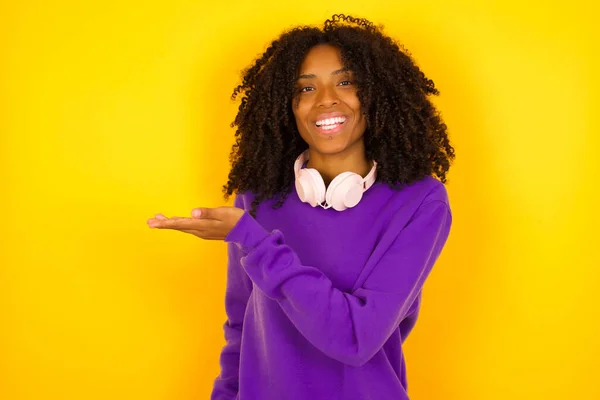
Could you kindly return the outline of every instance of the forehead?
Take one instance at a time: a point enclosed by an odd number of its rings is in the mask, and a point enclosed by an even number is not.
[[[326,44],[321,45],[318,45],[310,49],[300,66],[300,74],[315,73],[319,71],[334,71],[343,67],[341,53],[338,47]]]

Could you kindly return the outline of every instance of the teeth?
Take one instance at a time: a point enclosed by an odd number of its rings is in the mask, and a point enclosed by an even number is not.
[[[332,129],[338,126],[338,124],[335,124],[331,125],[327,125],[321,126],[321,129],[328,130]]]
[[[334,118],[330,118],[318,121],[317,121],[316,125],[320,126],[324,128],[328,125],[332,125],[331,126],[345,122],[346,118],[344,117],[336,117]]]

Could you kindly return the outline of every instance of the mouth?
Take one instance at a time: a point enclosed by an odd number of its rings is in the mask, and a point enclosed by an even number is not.
[[[346,116],[335,116],[333,117],[325,118],[319,119],[321,120],[316,121],[315,125],[318,132],[324,135],[329,136],[339,132],[343,127],[347,120]]]

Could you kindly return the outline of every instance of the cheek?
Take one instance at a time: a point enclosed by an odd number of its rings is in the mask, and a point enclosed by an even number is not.
[[[292,106],[292,110],[296,121],[298,125],[302,124],[302,125],[306,123],[308,113],[311,107],[307,107],[302,101],[295,101]]]
[[[355,128],[356,132],[357,132],[362,135],[366,129],[367,125],[367,120],[366,115],[363,114],[363,111],[359,102],[358,101],[354,107],[353,105],[354,116],[355,114],[356,120],[356,124]]]
[[[349,90],[339,96],[341,97],[340,98],[345,105],[349,108],[357,115],[359,115],[361,111],[361,106],[360,101],[355,90],[349,91],[351,90]]]
[[[352,101],[347,102],[348,105],[352,110],[356,118],[357,124],[357,125],[362,126],[361,127],[366,125],[366,119],[364,114],[363,116],[363,112],[359,99],[355,96],[350,100]]]
[[[362,114],[358,114],[356,120],[355,124],[352,130],[353,132],[353,137],[357,138],[363,136],[366,130],[366,120]]]

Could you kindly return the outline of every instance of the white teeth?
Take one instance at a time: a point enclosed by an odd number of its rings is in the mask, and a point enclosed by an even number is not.
[[[346,117],[336,117],[334,118],[330,118],[322,120],[316,122],[316,125],[320,126],[324,128],[328,125],[332,125],[331,126],[342,123],[346,121]]]

